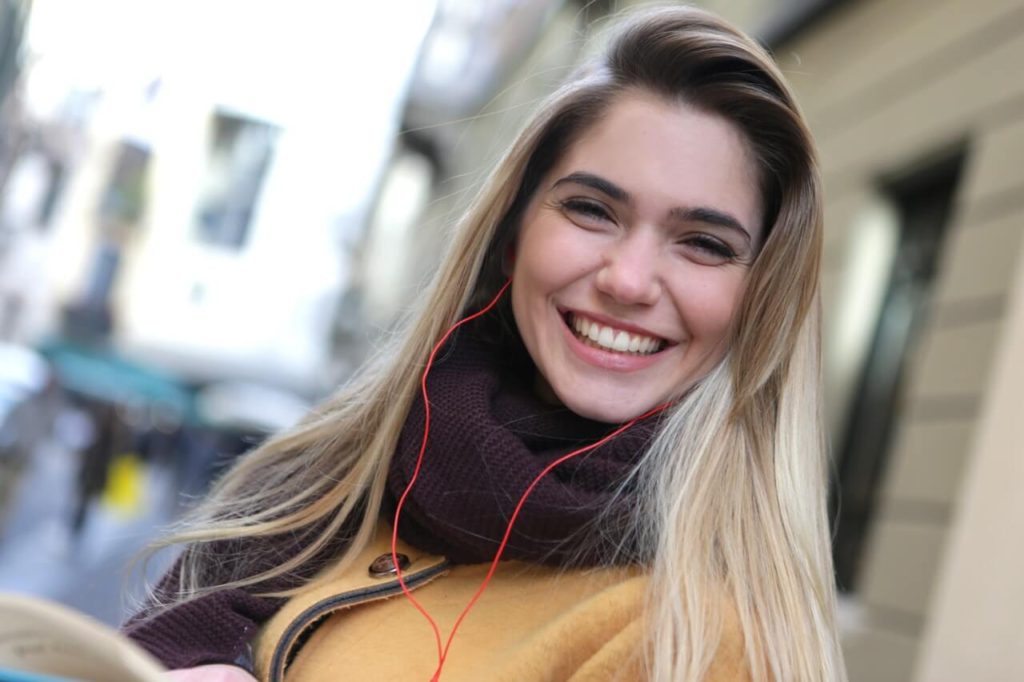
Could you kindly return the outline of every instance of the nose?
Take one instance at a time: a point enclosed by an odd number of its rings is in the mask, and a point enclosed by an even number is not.
[[[662,287],[657,267],[659,250],[654,240],[639,232],[633,232],[608,247],[603,255],[603,263],[596,277],[596,287],[603,293],[619,303],[629,305],[654,305],[662,294]]]

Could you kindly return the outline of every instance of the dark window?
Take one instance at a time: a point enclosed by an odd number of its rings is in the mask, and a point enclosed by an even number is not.
[[[117,151],[112,171],[100,204],[99,212],[102,223],[106,226],[135,226],[142,217],[145,207],[146,176],[150,153],[148,148],[130,141],[122,141]]]
[[[897,209],[900,222],[900,235],[887,290],[873,337],[842,433],[837,441],[837,482],[833,491],[833,517],[837,523],[834,545],[837,575],[841,590],[855,590],[864,542],[875,510],[878,486],[888,458],[894,429],[901,415],[906,361],[922,326],[931,294],[938,257],[953,204],[953,198],[961,172],[963,155],[959,153],[932,165],[926,170],[883,183],[883,190]]]
[[[214,117],[214,128],[206,175],[197,212],[198,235],[202,241],[237,249],[244,245],[263,181],[269,165],[279,128],[267,123],[217,111]]]

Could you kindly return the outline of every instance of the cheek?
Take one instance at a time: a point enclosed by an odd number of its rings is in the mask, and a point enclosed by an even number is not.
[[[551,281],[552,270],[545,261],[544,254],[545,250],[539,247],[535,240],[521,240],[517,246],[514,264],[512,270],[511,300],[513,316],[520,331],[529,345],[541,308],[554,285]]]
[[[726,335],[739,308],[744,290],[745,278],[734,273],[719,273],[723,275],[704,279],[700,284],[691,288],[677,288],[676,300],[685,320],[693,335],[703,337],[706,341],[716,343]]]
[[[575,256],[579,253],[579,245],[573,241],[572,234],[555,220],[541,217],[524,226],[516,245],[513,273],[513,288],[535,293],[552,291],[571,278],[571,273],[574,269]]]

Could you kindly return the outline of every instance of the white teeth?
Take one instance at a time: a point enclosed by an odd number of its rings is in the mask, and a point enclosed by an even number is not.
[[[628,352],[640,354],[648,354],[660,349],[661,343],[658,339],[634,334],[599,324],[576,315],[572,315],[572,327],[581,338],[588,339],[596,345],[606,349],[618,352]]]

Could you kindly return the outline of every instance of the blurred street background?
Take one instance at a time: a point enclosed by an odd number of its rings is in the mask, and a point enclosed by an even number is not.
[[[114,625],[124,617],[145,576],[126,571],[131,557],[203,493],[225,465],[270,434],[293,424],[344,381],[400,318],[441,257],[450,230],[482,179],[531,111],[579,62],[584,44],[627,0],[386,0],[379,2],[100,0],[0,0],[0,589],[56,598]],[[710,0],[699,3],[737,22],[773,51],[793,85],[818,140],[828,202],[823,287],[827,405],[834,473],[832,507],[844,645],[853,682],[1024,679],[1024,495],[1024,185],[1024,4],[1019,0]],[[171,558],[163,556],[146,569],[154,578]]]

